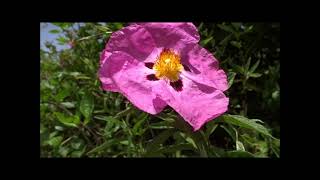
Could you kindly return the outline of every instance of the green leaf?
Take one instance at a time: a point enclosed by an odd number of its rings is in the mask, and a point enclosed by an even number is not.
[[[222,45],[226,45],[231,38],[232,38],[232,34],[231,34],[227,36],[221,41],[220,42],[219,44]]]
[[[245,66],[245,72],[248,72],[249,70],[249,69],[251,62],[251,57],[249,57]]]
[[[256,151],[258,152],[255,152],[255,155],[258,157],[268,157],[268,145],[266,141],[258,141],[256,144]]]
[[[61,29],[65,29],[70,27],[74,24],[72,23],[60,23],[54,22],[56,23],[52,23],[52,24],[57,26],[61,28]]]
[[[83,141],[81,139],[77,139],[72,142],[71,143],[71,147],[76,150],[77,150],[82,147],[80,146],[83,146]]]
[[[252,154],[246,151],[230,151],[226,153],[227,157],[240,158],[252,158],[256,157]]]
[[[106,116],[96,115],[98,116],[94,116],[94,118],[100,120],[108,122],[113,122],[118,121],[112,116]]]
[[[233,27],[237,30],[239,30],[241,25],[243,24],[241,23],[231,23]]]
[[[68,41],[66,38],[65,38],[61,36],[56,39],[57,40],[59,45],[63,45],[69,42]]]
[[[50,30],[49,33],[56,34],[60,33],[61,32],[57,29],[52,29],[54,30]]]
[[[75,103],[77,102],[63,102],[59,104],[61,104],[61,105],[67,108],[75,108]]]
[[[78,157],[78,158],[82,156],[85,151],[85,148],[82,150],[73,151],[70,156],[73,157]]]
[[[184,139],[196,149],[198,148],[194,140],[190,137],[187,137]]]
[[[272,95],[273,100],[274,99],[278,99],[280,95],[280,92],[277,90],[273,92]]]
[[[162,122],[152,123],[148,126],[152,129],[170,129],[175,128],[166,121],[160,121]]]
[[[174,129],[167,129],[169,130],[165,130],[162,132],[156,137],[152,140],[150,144],[147,145],[146,150],[149,153],[154,151],[158,148],[159,148],[161,144],[165,142],[175,131]]]
[[[233,70],[240,74],[244,75],[245,73],[245,68],[236,64],[234,64],[230,62],[229,63],[231,67],[232,65]]]
[[[118,143],[128,146],[129,145],[129,141],[127,140],[123,140],[125,141],[121,141]]]
[[[108,140],[99,146],[94,148],[94,149],[91,150],[86,154],[90,155],[90,154],[102,151],[110,147],[111,146],[120,142],[118,139],[112,139]]]
[[[223,30],[227,32],[233,33],[235,31],[229,26],[221,24],[217,24],[218,27]]]
[[[215,130],[218,126],[218,124],[216,122],[212,121],[210,121],[210,122],[206,124],[206,129],[205,134],[208,139],[209,137]]]
[[[234,45],[233,46],[238,48],[239,49],[242,47],[241,42],[233,41],[229,42],[232,44],[230,45]]]
[[[74,127],[78,127],[76,126],[80,123],[80,119],[79,116],[75,115],[71,116],[68,116],[62,113],[58,112],[54,112],[55,115],[60,122],[67,126]]]
[[[271,143],[270,147],[272,151],[276,156],[277,157],[279,158],[280,156],[280,141],[281,140],[275,139],[271,141]]]
[[[71,93],[69,89],[62,89],[62,90],[58,92],[58,94],[53,98],[57,101],[59,101],[59,102],[64,100],[64,98],[68,97]]]
[[[201,22],[197,29],[200,31],[202,28],[204,23],[202,22]]]
[[[249,73],[249,77],[257,78],[262,76],[262,74],[260,73]]]
[[[71,150],[67,147],[62,147],[64,146],[60,147],[58,151],[61,156],[63,157],[67,157],[67,156],[70,151]]]
[[[47,141],[47,145],[48,143],[49,145],[54,147],[58,147],[63,139],[63,137],[61,136],[55,136],[57,137],[53,137]]]
[[[167,122],[171,122],[169,123],[175,122],[176,117],[174,116],[169,115],[171,114],[163,113],[159,113],[161,114],[157,115],[157,117]]]
[[[242,142],[237,140],[236,143],[236,150],[242,151],[246,151],[245,150],[244,146]]]
[[[212,36],[208,38],[202,41],[201,40],[201,45],[204,46],[214,38]]]
[[[87,124],[89,121],[94,108],[94,99],[92,95],[90,95],[92,94],[87,92],[87,93],[84,94],[82,98],[80,104],[80,111],[83,115],[85,117],[85,121],[84,124]]]
[[[260,62],[260,60],[259,60],[250,68],[249,72],[252,73],[255,71],[258,66]]]
[[[245,29],[246,34],[247,32],[251,32],[253,28],[253,25],[249,26],[250,27],[246,26]]]
[[[235,77],[237,73],[233,72],[229,72],[228,75],[228,87],[229,89],[232,85],[234,81]]]
[[[134,109],[130,107],[128,107],[128,108],[116,114],[114,117],[116,119],[123,117],[127,115],[133,111]]]
[[[63,131],[65,129],[63,127],[59,126],[55,126],[55,129],[58,131]]]
[[[189,150],[194,150],[192,151],[196,150],[192,145],[188,144],[176,144],[178,145],[173,145],[161,148],[156,152],[159,153],[175,153],[176,151]]]
[[[117,29],[121,29],[123,26],[123,24],[121,23],[114,23],[114,24]]]
[[[236,142],[236,131],[234,130],[229,126],[227,126],[221,125],[220,127],[222,128],[227,132],[234,142]]]
[[[143,127],[142,126],[144,122],[148,119],[148,115],[147,114],[143,114],[142,118],[137,122],[135,124],[132,129],[132,131],[134,134],[141,135],[143,130]]]
[[[96,26],[97,29],[103,32],[108,33],[112,33],[111,29],[110,29],[106,26]]]
[[[238,115],[231,115],[227,114],[229,115],[223,115],[223,118],[225,122],[241,127],[251,129],[256,131],[260,133],[273,138],[273,137],[266,128],[262,125],[257,123],[253,120],[251,120],[245,117]]]

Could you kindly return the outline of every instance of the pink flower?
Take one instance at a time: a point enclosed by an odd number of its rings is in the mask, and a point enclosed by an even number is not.
[[[104,90],[122,93],[131,102],[140,109],[151,114],[156,114],[160,112],[168,105],[176,111],[193,127],[194,131],[198,130],[207,122],[219,116],[228,110],[229,99],[222,93],[228,88],[226,73],[218,67],[218,62],[210,52],[198,45],[200,37],[195,26],[191,23],[138,23],[131,25],[113,33],[101,55],[99,75]]]

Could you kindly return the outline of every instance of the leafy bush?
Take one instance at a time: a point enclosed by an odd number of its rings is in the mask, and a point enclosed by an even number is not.
[[[47,42],[46,49],[40,49],[41,65],[41,90],[40,110],[41,114],[40,135],[40,143],[41,157],[204,157],[280,157],[280,88],[279,84],[280,76],[280,23],[222,23],[194,23],[198,28],[201,38],[201,45],[211,51],[219,61],[221,66],[228,74],[229,89],[226,94],[230,99],[229,109],[227,113],[208,123],[199,131],[195,133],[191,132],[189,127],[176,112],[169,108],[154,117],[137,109],[119,93],[106,92],[101,89],[97,74],[99,66],[99,56],[112,32],[117,31],[128,23],[52,23],[58,28],[49,32],[61,35],[56,40],[60,45],[69,44],[70,48],[59,51],[53,43]]]

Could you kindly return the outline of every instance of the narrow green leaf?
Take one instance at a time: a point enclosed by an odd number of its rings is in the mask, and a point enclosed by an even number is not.
[[[121,23],[114,23],[114,24],[117,29],[121,29],[123,26],[123,24]]]
[[[83,148],[84,143],[85,142],[81,139],[76,139],[71,142],[71,147],[76,150],[79,150],[82,146]]]
[[[217,24],[218,27],[223,30],[227,32],[233,33],[235,31],[229,26],[221,24]]]
[[[235,22],[237,23],[231,23],[233,27],[237,30],[239,30],[242,24],[243,23],[239,23]]]
[[[251,129],[256,131],[260,133],[268,136],[273,138],[273,137],[269,132],[263,125],[256,123],[256,121],[248,119],[248,118],[238,115],[231,115],[227,114],[229,115],[223,115],[223,118],[225,122],[241,127]]]
[[[57,137],[53,137],[47,141],[47,145],[48,144],[51,146],[55,147],[59,146],[61,142],[63,139],[63,137],[61,136],[55,136]]]
[[[186,137],[186,139],[185,140],[189,143],[196,149],[198,148],[194,140],[190,137]]]
[[[260,73],[249,73],[249,77],[257,78],[262,76],[262,74]]]
[[[67,157],[67,156],[70,151],[71,150],[67,147],[61,146],[63,147],[60,147],[58,151],[61,156],[63,157]]]
[[[249,70],[249,69],[251,62],[251,57],[249,57],[245,66],[245,72],[248,72]]]
[[[208,124],[207,122],[205,134],[208,139],[209,137],[215,130],[218,126],[215,121],[210,121]]]
[[[67,126],[73,127],[77,127],[78,123],[79,125],[80,119],[77,115],[69,116],[68,116],[64,114],[59,112],[56,112],[54,113],[58,120],[62,123]]]
[[[202,41],[201,40],[201,45],[204,46],[208,43],[214,38],[212,36],[208,38]]]
[[[112,139],[108,140],[102,144],[97,147],[96,147],[88,152],[87,154],[90,155],[90,154],[102,151],[108,148],[113,145],[119,143],[117,142],[121,142],[117,139]]]
[[[94,105],[94,99],[92,95],[92,94],[87,92],[87,93],[84,94],[81,100],[80,105],[80,111],[83,115],[85,118],[85,124],[87,124],[91,117],[92,111],[93,113]]]
[[[72,23],[60,23],[54,22],[56,23],[52,23],[52,24],[57,26],[61,28],[62,29],[66,29],[72,26],[74,24]]]
[[[227,36],[221,41],[220,42],[219,44],[222,45],[226,45],[231,38],[232,38],[232,34],[231,34]]]
[[[233,129],[230,128],[223,125],[219,126],[222,128],[227,132],[234,142],[236,142],[236,135]]]
[[[242,47],[241,42],[235,41],[233,41],[229,42],[232,44],[230,45],[234,45],[233,46],[238,48],[239,49]]]
[[[106,26],[96,26],[97,29],[103,32],[111,32],[111,30]]]
[[[175,128],[166,121],[160,121],[162,122],[152,123],[148,126],[152,129],[170,129]]]
[[[156,152],[161,153],[175,153],[176,151],[189,150],[195,150],[195,149],[192,145],[188,144],[176,144],[178,145],[173,145],[161,148]]]
[[[255,73],[254,72],[258,66],[260,62],[260,60],[259,60],[250,68],[249,72],[251,73]]]
[[[242,151],[246,151],[245,150],[244,146],[242,142],[237,140],[236,143],[236,150]]]
[[[280,141],[281,140],[275,139],[271,141],[271,143],[270,147],[272,151],[276,156],[277,157],[279,158],[280,156]]]
[[[246,151],[230,151],[226,153],[227,157],[240,158],[252,158],[256,157],[252,154]]]
[[[55,126],[55,129],[58,131],[63,131],[65,129],[63,127],[59,126]]]
[[[237,73],[244,75],[245,73],[245,68],[236,64],[234,64],[231,62],[229,62],[230,66],[232,66],[233,70]]]
[[[246,34],[247,32],[251,32],[253,28],[253,25],[249,26],[250,27],[246,26],[245,29]]]
[[[148,115],[147,114],[143,114],[145,115],[137,122],[135,124],[132,129],[132,132],[135,134],[141,135],[142,132],[140,132],[143,128],[142,126],[144,122],[148,119]]]
[[[202,21],[198,27],[199,32],[202,28],[204,23]]]
[[[70,156],[73,157],[77,157],[78,158],[82,156],[85,151],[85,148],[82,150],[73,151]]]
[[[127,115],[133,111],[134,109],[130,107],[128,107],[128,108],[116,114],[114,117],[116,119],[120,118]]]
[[[272,94],[272,98],[274,99],[278,99],[280,95],[280,91],[278,90],[274,91]]]
[[[152,140],[150,144],[147,145],[146,150],[148,152],[152,152],[156,150],[154,149],[156,149],[170,137],[175,131],[174,129],[167,129],[169,130],[165,130],[162,132],[156,137]]]
[[[63,45],[69,42],[68,41],[66,38],[65,38],[61,36],[56,39],[58,42],[58,44]]]
[[[63,99],[67,97],[71,94],[71,93],[69,89],[61,89],[63,90],[59,91],[57,95],[55,96],[54,97],[55,100],[60,102],[61,101],[65,100]]]
[[[235,77],[237,73],[233,72],[229,72],[228,75],[228,87],[230,88],[232,85],[234,81]]]
[[[61,105],[67,108],[75,108],[75,103],[77,102],[63,102],[59,104],[61,104]]]
[[[61,32],[57,29],[53,29],[48,32],[52,34],[57,34]]]

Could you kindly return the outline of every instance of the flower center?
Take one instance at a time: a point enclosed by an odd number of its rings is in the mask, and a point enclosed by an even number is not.
[[[172,82],[178,81],[180,72],[183,70],[183,66],[180,62],[180,56],[173,51],[168,49],[164,49],[157,58],[155,63],[153,67],[153,69],[155,72],[155,76],[160,79],[162,78],[170,80]]]

